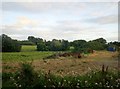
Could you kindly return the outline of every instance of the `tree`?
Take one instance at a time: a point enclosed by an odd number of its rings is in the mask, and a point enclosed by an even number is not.
[[[48,51],[48,49],[44,42],[41,42],[37,44],[37,50],[40,51]]]
[[[35,43],[37,46],[37,43],[43,42],[43,39],[41,38],[36,38],[33,36],[28,36],[28,41]]]
[[[69,49],[70,48],[70,44],[69,44],[68,40],[62,40],[61,45],[62,46],[61,49],[63,51],[65,51]]]
[[[53,39],[51,43],[49,49],[50,47],[50,51],[61,51],[61,41],[56,39]]]
[[[21,50],[21,46],[19,42],[16,40],[11,39],[11,38],[4,34],[3,33],[0,37],[1,39],[2,37],[2,51],[5,52],[19,52]]]
[[[106,45],[96,41],[92,41],[88,42],[89,44],[89,48],[93,49],[94,50],[103,50],[107,47],[105,47]]]
[[[103,38],[99,38],[92,41],[96,41],[103,44],[106,44],[107,41]]]
[[[88,43],[84,40],[74,40],[76,41],[72,41],[74,42],[72,43],[74,48],[73,52],[86,52],[88,48]]]
[[[106,45],[107,41],[106,40],[102,38],[99,38],[88,42],[89,46],[89,48],[93,49],[94,50],[103,50],[107,48],[107,43]]]

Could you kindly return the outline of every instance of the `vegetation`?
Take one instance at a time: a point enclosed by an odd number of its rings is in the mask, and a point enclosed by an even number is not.
[[[0,35],[0,40],[2,37],[2,52],[17,52],[21,51],[21,47],[20,43],[16,40],[11,39],[11,38],[4,34],[3,33],[1,37]]]
[[[22,40],[24,41],[19,41],[21,45],[34,45],[36,44],[32,42],[27,40]]]
[[[55,53],[53,52],[39,52],[35,51],[37,52],[15,52],[7,53],[9,52],[5,53],[2,53],[2,60],[5,61],[27,61],[35,59],[42,59],[43,58],[51,55]]]
[[[30,52],[37,51],[37,49],[36,45],[22,45],[21,52]]]
[[[106,43],[106,39],[100,38],[90,41],[80,40],[76,40],[72,42],[70,42],[67,40],[60,40],[54,39],[51,41],[46,41],[41,38],[36,38],[32,36],[28,36],[28,40],[24,41],[20,41],[14,40],[9,37],[8,36],[3,34],[0,37],[3,41],[2,40],[3,46],[2,44],[3,51],[2,55],[3,65],[2,81],[3,89],[9,89],[7,88],[16,89],[22,88],[27,89],[38,89],[38,87],[43,88],[49,88],[47,87],[54,88],[62,88],[66,87],[70,89],[77,88],[83,89],[87,88],[92,89],[108,89],[110,88],[115,89],[120,88],[120,76],[118,76],[120,73],[112,70],[109,71],[108,68],[104,68],[104,65],[101,70],[97,71],[92,71],[86,74],[82,75],[76,75],[87,68],[92,68],[97,67],[105,62],[106,65],[108,60],[109,61],[108,63],[114,62],[116,63],[117,54],[115,55],[111,55],[110,56],[111,52],[104,51],[106,52],[101,52],[98,54],[93,54],[89,55],[89,60],[85,55],[84,53],[88,52],[88,50],[103,50],[108,49],[106,48],[110,46],[114,47],[119,48],[120,46],[119,42],[114,42]],[[80,60],[76,58],[72,58],[71,56],[66,59],[63,57],[59,58],[63,60],[48,60],[43,58],[45,58],[50,56],[57,52],[62,53],[63,51],[67,51],[78,52],[82,53],[83,52],[84,60]],[[66,73],[66,76],[61,75],[56,75],[51,73],[50,69],[52,69],[56,69],[54,73]],[[76,69],[81,68],[81,70],[75,74],[72,71],[73,75],[69,75],[68,71],[65,71],[69,69],[69,71],[78,70]],[[37,71],[34,70],[34,66],[36,70],[38,68],[43,68],[44,70],[40,69],[42,70],[41,72]],[[31,63],[25,63],[28,62],[32,61],[35,60],[34,65]],[[18,64],[22,61],[23,62],[19,67]],[[39,59],[43,59],[42,61],[39,61]],[[50,68],[46,69],[48,67],[52,67]],[[107,56],[103,56],[103,54],[105,55]],[[66,60],[69,59],[70,57],[70,60]],[[96,66],[93,65],[96,64]],[[92,67],[89,66],[92,65]],[[22,51],[20,52],[17,51]],[[112,67],[114,66],[109,66]]]
[[[31,42],[32,42],[37,45],[37,43],[42,42],[43,42],[43,39],[41,38],[36,38],[33,36],[28,36],[28,41]]]
[[[7,36],[8,35],[2,34],[4,35],[0,36],[2,38],[2,42],[3,46],[2,45],[3,52],[19,52],[21,49],[21,45],[36,45],[37,47],[37,51],[70,51],[74,52],[87,53],[85,52],[89,53],[89,50],[105,50],[109,47],[115,47],[118,51],[118,49],[120,46],[120,42],[109,42],[107,45],[107,41],[103,38],[99,38],[91,41],[86,42],[88,41],[82,40],[75,40],[71,42],[70,42],[67,40],[62,39],[62,40],[53,39],[52,41],[48,41],[44,40],[41,38],[36,38],[33,36],[28,36],[28,40],[20,41],[14,40]],[[71,47],[73,47],[72,51],[71,48]]]
[[[116,89],[120,88],[120,75],[119,77],[117,73],[109,72],[106,67],[105,69],[103,64],[102,70],[94,72],[92,72],[88,74],[80,76],[58,76],[51,74],[50,70],[48,73],[39,72],[41,73],[39,73],[34,71],[33,66],[32,68],[31,63],[24,63],[20,65],[22,66],[21,67],[19,71],[15,73],[3,73],[3,89],[8,88],[21,88],[30,89],[47,88],[67,88],[71,89],[75,88],[86,89],[84,88],[95,89]]]

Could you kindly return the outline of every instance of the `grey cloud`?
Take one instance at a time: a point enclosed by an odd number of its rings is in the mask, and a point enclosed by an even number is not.
[[[32,33],[32,32],[26,29],[21,28],[17,28],[13,26],[3,26],[2,29],[2,33],[8,34],[11,35],[28,35]]]
[[[86,20],[87,21],[91,23],[92,21],[92,23],[105,24],[111,24],[118,23],[118,16],[116,15],[110,15],[108,16],[104,16],[90,19]]]
[[[52,10],[56,11],[59,10],[63,10],[68,9],[66,10],[77,9],[78,7],[79,10],[85,8],[86,6],[86,4],[85,3],[73,2],[3,2],[2,5],[2,10],[5,11],[16,11],[20,12],[20,11],[24,12],[28,12],[32,13],[30,12],[34,13],[32,12],[38,13],[48,11],[49,13],[50,9],[52,12]]]

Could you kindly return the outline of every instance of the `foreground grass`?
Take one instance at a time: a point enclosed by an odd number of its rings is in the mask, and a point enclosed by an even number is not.
[[[120,89],[120,76],[118,76],[118,73],[120,72],[111,72],[104,68],[102,70],[94,72],[89,73],[85,75],[79,76],[58,76],[51,74],[50,70],[48,73],[42,72],[39,73],[34,71],[33,67],[28,63],[22,63],[21,66],[20,70],[15,73],[10,73],[12,72],[7,73],[3,73],[2,76],[3,84],[2,82],[3,88],[1,89],[9,89],[7,88],[16,89],[22,88],[27,89],[35,89],[42,88],[40,89],[47,88],[62,88],[77,89],[75,88],[84,89],[116,89]]]
[[[54,52],[39,52],[35,51],[33,52],[10,52],[2,53],[2,61],[27,61],[32,60],[41,59],[47,56],[54,54]]]

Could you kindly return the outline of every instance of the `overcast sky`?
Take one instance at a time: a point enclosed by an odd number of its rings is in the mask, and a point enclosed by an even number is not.
[[[2,28],[2,33],[6,34],[11,37],[15,39],[22,40],[26,40],[28,36],[33,36],[42,38],[47,40],[58,39],[65,39],[70,41],[78,39],[91,40],[102,37],[106,39],[108,42],[111,41],[117,41],[118,39],[118,3],[116,2],[68,2],[37,2],[33,1],[29,2],[9,2],[5,1],[7,2],[2,2]]]

